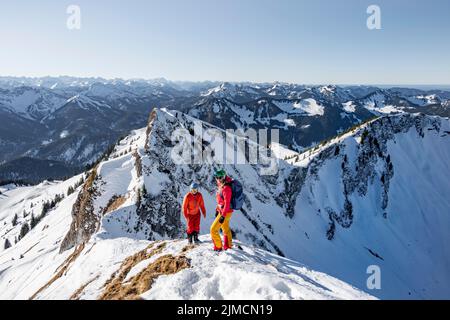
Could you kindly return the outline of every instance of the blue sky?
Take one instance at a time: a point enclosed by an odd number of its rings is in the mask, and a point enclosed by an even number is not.
[[[120,1],[116,0],[42,0],[38,1],[10,0],[0,3],[0,75],[31,76],[58,75],[117,77],[126,78],[148,78],[163,77],[174,80],[279,81],[313,84],[333,83],[338,84],[450,84],[450,0],[421,1],[415,0],[313,0],[141,0]],[[381,7],[382,30],[369,30],[366,25],[367,7],[375,3]],[[79,5],[81,10],[81,30],[67,30],[67,7],[72,4]]]

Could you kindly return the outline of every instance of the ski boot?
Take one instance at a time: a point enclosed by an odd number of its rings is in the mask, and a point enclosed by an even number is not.
[[[193,240],[195,244],[200,244],[201,242],[198,237],[198,233],[196,232],[194,232],[193,235]]]

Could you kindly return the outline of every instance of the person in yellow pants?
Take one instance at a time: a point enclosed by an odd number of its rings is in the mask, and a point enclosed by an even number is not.
[[[225,170],[217,170],[214,176],[216,180],[218,188],[216,195],[217,206],[216,211],[216,217],[210,229],[211,235],[214,245],[214,250],[217,251],[227,250],[232,248],[232,233],[229,224],[233,211],[230,206],[232,195],[232,190],[231,183],[233,180],[227,176]],[[223,233],[224,243],[222,247],[222,241],[220,235],[220,229]]]
[[[232,234],[229,225],[232,213],[226,216],[222,224],[220,221],[222,216],[219,213],[210,228],[212,238],[214,245],[214,251],[222,251],[222,249],[227,250],[232,248]],[[221,229],[223,234],[224,239],[224,243],[223,248],[222,245],[222,241],[220,235],[220,231]]]

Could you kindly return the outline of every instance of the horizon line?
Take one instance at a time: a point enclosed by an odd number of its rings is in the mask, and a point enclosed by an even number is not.
[[[8,75],[0,75],[0,78],[31,79],[56,78],[66,78],[89,79],[97,79],[111,81],[117,80],[128,81],[142,81],[163,80],[175,83],[179,82],[196,83],[203,83],[207,82],[218,83],[224,83],[243,84],[247,83],[262,84],[272,84],[276,83],[301,85],[310,86],[324,86],[328,85],[343,86],[372,86],[376,87],[380,86],[395,87],[418,86],[426,87],[431,86],[450,87],[450,83],[447,84],[443,83],[370,83],[347,83],[325,82],[318,83],[318,82],[311,83],[286,81],[280,80],[265,81],[243,80],[211,80],[207,79],[203,80],[175,80],[169,79],[163,76],[146,78],[140,77],[132,77],[128,78],[124,77],[115,77],[93,76],[60,75],[50,75],[30,76]]]

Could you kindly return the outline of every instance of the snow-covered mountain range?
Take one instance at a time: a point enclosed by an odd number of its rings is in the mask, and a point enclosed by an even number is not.
[[[277,170],[271,175],[261,174],[266,164],[221,164],[221,153],[210,152],[202,164],[176,164],[174,157],[174,132],[183,129],[208,149],[213,138],[216,143],[230,144],[234,137],[211,123],[200,122],[203,128],[216,130],[199,138],[191,130],[199,120],[178,110],[154,109],[144,127],[127,136],[92,170],[63,182],[45,182],[33,187],[3,186],[0,190],[0,236],[4,244],[0,249],[0,298],[57,298],[106,299],[129,298],[209,298],[284,298],[288,299],[329,298],[412,298],[425,299],[450,297],[450,256],[446,246],[450,239],[450,201],[446,195],[450,188],[450,121],[446,118],[406,112],[384,115],[367,121],[315,147],[299,152],[275,145]],[[209,214],[202,224],[201,234],[207,234],[213,218],[215,187],[211,172],[223,166],[229,175],[243,182],[246,198],[244,208],[233,215],[232,228],[240,246],[219,256],[212,255],[208,236],[201,237],[206,244],[190,249],[182,239],[185,230],[180,211],[182,198],[192,181],[198,181]],[[320,116],[321,105],[326,115],[325,100],[314,99],[309,93],[290,105],[281,104],[284,113],[313,117]],[[381,289],[371,291],[367,286],[368,266],[377,266],[381,272]],[[220,89],[205,91],[200,99],[208,99]],[[247,150],[238,148],[236,157],[246,159]],[[217,273],[227,269],[225,280]],[[322,87],[327,95],[335,89]],[[226,286],[224,281],[231,281],[236,286]],[[361,106],[355,101],[355,111]]]
[[[422,113],[447,117],[450,115],[450,92],[441,90],[424,90],[400,88],[385,89],[367,86],[310,86],[282,83],[262,83],[174,82],[163,79],[145,80],[138,79],[132,80],[64,77],[22,78],[0,77],[0,168],[6,164],[9,170],[0,170],[0,180],[20,180],[39,182],[47,178],[59,178],[70,175],[74,172],[81,172],[83,167],[96,161],[111,145],[134,129],[145,126],[148,113],[155,107],[179,110],[224,129],[267,128],[279,128],[281,143],[293,149],[300,151],[332,137],[369,118],[388,113]],[[65,173],[55,174],[50,170],[43,170],[37,175],[30,175],[23,166],[21,158],[26,158],[28,162],[35,158],[42,168],[50,161],[65,169]]]

